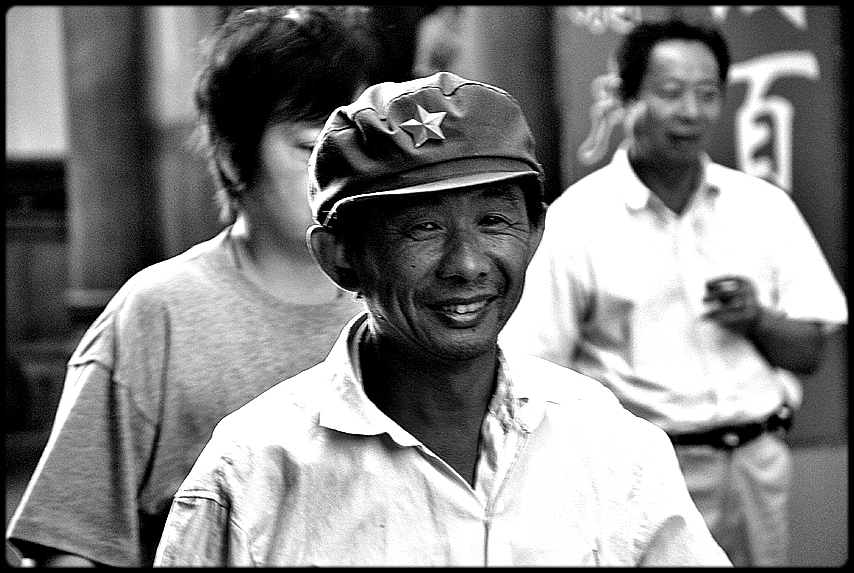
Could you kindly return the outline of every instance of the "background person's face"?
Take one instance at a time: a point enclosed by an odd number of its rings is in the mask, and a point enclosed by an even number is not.
[[[532,225],[528,218],[522,189],[517,184],[472,188],[458,192],[432,193],[366,202],[364,228],[367,238],[363,246],[354,253],[354,263],[362,292],[372,315],[372,326],[381,343],[391,342],[397,346],[451,360],[473,358],[494,349],[498,334],[517,305],[522,292],[527,265],[538,243],[541,229]]]
[[[323,125],[300,123],[294,124],[280,123],[269,125],[263,133],[259,147],[259,159],[253,189],[253,200],[255,204],[253,215],[256,224],[260,224],[278,236],[284,244],[291,243],[304,248],[306,231],[313,221],[307,197],[308,179],[307,165],[313,145]]]
[[[713,53],[704,43],[698,41],[669,40],[656,44],[651,53],[646,73],[636,99],[630,105],[639,107],[633,129],[635,157],[673,164],[682,164],[696,161],[699,154],[707,146],[714,127],[720,117],[723,105],[723,93],[718,74],[719,68]]]

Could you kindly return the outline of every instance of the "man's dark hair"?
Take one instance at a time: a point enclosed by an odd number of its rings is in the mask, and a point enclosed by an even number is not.
[[[636,97],[646,73],[651,52],[658,43],[669,40],[697,40],[707,45],[717,60],[721,85],[726,85],[731,60],[727,43],[719,29],[710,25],[698,23],[692,23],[679,19],[674,20],[642,22],[626,34],[616,52],[615,57],[621,83],[620,96],[624,102]]]
[[[233,203],[243,192],[254,177],[261,135],[270,122],[302,122],[322,124],[337,107],[350,103],[364,87],[382,81],[403,81],[408,70],[398,70],[399,78],[388,67],[389,43],[382,35],[369,7],[359,6],[263,6],[234,12],[220,27],[204,47],[202,67],[196,79],[195,101],[199,116],[197,130],[198,141],[208,160],[211,173],[217,185],[217,197],[221,210],[220,218],[227,223],[234,219]]]

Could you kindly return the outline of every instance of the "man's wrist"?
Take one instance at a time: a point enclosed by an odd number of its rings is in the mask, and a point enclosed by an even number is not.
[[[756,342],[760,339],[778,322],[786,316],[781,312],[767,307],[759,306],[755,317],[748,328],[747,335],[750,340]]]

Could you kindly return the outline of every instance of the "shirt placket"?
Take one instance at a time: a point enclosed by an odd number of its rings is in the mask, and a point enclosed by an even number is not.
[[[513,468],[519,459],[528,436],[528,432],[516,415],[517,405],[509,389],[505,386],[505,392],[495,398],[484,420],[479,458],[475,484],[475,494],[485,509],[484,518],[484,565],[492,566],[513,565],[512,540],[503,538],[501,530],[493,528],[493,520],[500,507],[503,489]]]
[[[686,339],[693,350],[691,355],[701,380],[709,381],[713,369],[705,349],[708,344],[710,324],[701,318],[708,309],[704,300],[706,280],[725,272],[709,243],[710,239],[707,220],[710,216],[711,203],[709,188],[704,186],[692,199],[679,223],[675,246],[678,250],[678,262],[686,298],[690,309],[697,318],[696,328],[690,330]],[[706,383],[704,400],[711,412],[716,411],[720,397],[715,385]],[[704,414],[700,417],[708,418],[709,414]]]

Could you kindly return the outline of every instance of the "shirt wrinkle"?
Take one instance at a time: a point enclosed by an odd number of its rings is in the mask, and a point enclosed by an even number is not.
[[[84,369],[92,365],[101,368],[107,373],[108,383],[114,386],[126,394],[128,403],[139,417],[148,424],[153,427],[158,426],[158,421],[151,416],[138,402],[132,391],[131,385],[125,382],[100,360],[95,359],[86,362],[82,362],[69,367],[71,369]],[[84,383],[85,385],[91,381],[87,378]],[[77,390],[82,392],[82,386]],[[84,378],[81,375],[80,379]]]

